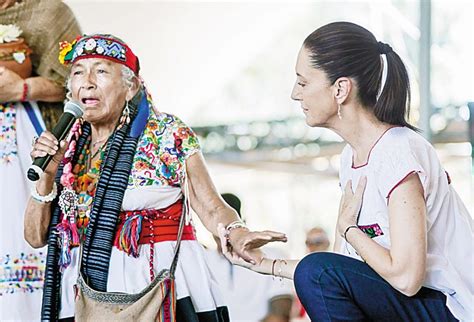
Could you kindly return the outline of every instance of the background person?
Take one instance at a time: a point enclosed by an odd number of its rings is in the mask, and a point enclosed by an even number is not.
[[[321,252],[328,251],[330,243],[326,231],[320,227],[312,227],[307,233],[305,242],[307,253]],[[309,318],[308,317],[306,311],[297,296],[296,297],[292,309],[292,315],[301,320],[305,320]]]
[[[305,246],[306,244],[307,252],[310,253],[317,252],[326,251],[329,249],[330,243],[327,234],[324,229],[323,229],[319,227],[314,227],[309,230],[306,235]]]
[[[80,28],[72,12],[66,4],[58,0],[26,0],[20,1],[0,0],[0,24],[14,24],[23,31],[21,36],[33,52],[29,57],[32,63],[32,74],[24,79],[8,68],[0,67],[0,244],[0,320],[39,320],[44,274],[45,257],[46,249],[35,250],[26,243],[23,236],[23,216],[30,189],[25,173],[31,163],[30,153],[33,136],[39,136],[45,128],[44,119],[48,127],[53,124],[62,110],[65,95],[64,84],[68,71],[57,59],[57,51],[58,43],[63,40],[71,41],[80,34]]]

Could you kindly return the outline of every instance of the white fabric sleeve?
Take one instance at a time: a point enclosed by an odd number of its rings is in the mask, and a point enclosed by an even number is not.
[[[410,174],[414,173],[418,174],[424,190],[426,191],[426,172],[418,161],[412,151],[403,149],[392,149],[383,154],[383,156],[378,160],[373,160],[378,164],[374,168],[376,182],[382,196],[386,198],[388,203],[390,195]]]

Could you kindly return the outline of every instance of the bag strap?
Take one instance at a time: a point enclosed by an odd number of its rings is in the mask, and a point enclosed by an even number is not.
[[[174,274],[176,269],[179,256],[179,252],[183,233],[185,221],[186,213],[186,208],[187,207],[183,206],[183,210],[181,216],[178,232],[177,237],[177,242],[175,247],[173,259],[170,268],[170,274],[171,278],[174,278]]]
[[[174,278],[174,274],[176,269],[179,256],[179,252],[185,223],[188,222],[190,214],[189,193],[189,185],[188,181],[187,172],[186,162],[184,162],[184,167],[183,171],[185,176],[184,181],[184,198],[182,211],[177,237],[177,242],[175,248],[173,259],[170,268],[170,274],[171,278]]]
[[[79,244],[79,252],[78,265],[77,269],[78,275],[78,277],[83,279],[87,285],[89,283],[87,276],[83,276],[82,272],[81,271],[82,260],[83,250],[83,244],[81,241]]]

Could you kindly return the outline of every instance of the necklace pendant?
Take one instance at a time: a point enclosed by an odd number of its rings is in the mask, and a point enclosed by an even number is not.
[[[77,195],[75,191],[69,188],[64,188],[61,193],[59,198],[59,202],[58,203],[64,215],[68,217],[71,215],[74,215],[77,209],[78,199]]]

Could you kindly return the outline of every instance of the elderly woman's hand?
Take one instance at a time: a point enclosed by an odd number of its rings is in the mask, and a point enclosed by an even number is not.
[[[226,230],[223,224],[218,224],[218,234],[219,236],[221,249],[223,254],[232,264],[237,265],[253,270],[258,271],[258,266],[262,261],[266,255],[259,249],[253,249],[248,251],[248,254],[254,259],[256,264],[253,264],[245,260],[234,252],[231,247],[227,242],[226,234]]]
[[[257,255],[259,254],[252,251],[270,242],[279,241],[286,242],[287,238],[285,234],[277,232],[271,231],[256,231],[254,232],[250,231],[246,228],[235,228],[230,231],[229,236],[229,242],[232,248],[232,252],[246,261],[253,264],[257,263],[262,259]]]
[[[347,227],[357,225],[357,221],[358,217],[362,204],[363,196],[365,189],[367,181],[367,177],[361,177],[355,192],[354,194],[351,187],[352,185],[351,179],[347,182],[344,193],[342,199],[337,226],[339,234],[343,236],[347,228]]]
[[[48,165],[44,172],[47,174],[54,176],[56,173],[60,163],[63,158],[66,151],[67,145],[65,140],[61,141],[59,145],[56,137],[52,133],[48,131],[44,131],[39,138],[35,139],[32,150],[30,154],[31,158],[34,159],[38,157],[43,157],[49,154],[53,156],[51,161]]]

